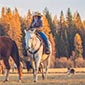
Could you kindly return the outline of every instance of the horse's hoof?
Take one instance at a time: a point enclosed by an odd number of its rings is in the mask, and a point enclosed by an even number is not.
[[[7,78],[6,80],[3,81],[3,83],[8,82]]]
[[[43,81],[45,78],[45,76],[43,74],[42,77]]]
[[[36,80],[33,81],[36,82]]]
[[[36,82],[35,80],[34,82]]]
[[[23,81],[20,80],[17,82],[21,83]]]

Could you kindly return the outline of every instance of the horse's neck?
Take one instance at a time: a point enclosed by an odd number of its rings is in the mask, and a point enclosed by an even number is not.
[[[35,34],[34,43],[33,41],[34,46],[34,50],[35,49],[39,48],[41,42],[40,41]]]

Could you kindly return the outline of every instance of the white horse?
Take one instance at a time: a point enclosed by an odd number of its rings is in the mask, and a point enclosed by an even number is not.
[[[29,52],[32,56],[30,58],[31,63],[33,70],[33,78],[35,83],[37,80],[37,75],[39,68],[40,67],[41,67],[42,75],[42,79],[43,79],[47,78],[48,68],[50,64],[50,57],[52,53],[51,43],[49,41],[50,49],[50,54],[49,55],[45,54],[43,54],[44,47],[42,42],[37,36],[35,33],[35,29],[34,31],[32,31],[28,30],[30,31],[25,31],[26,37],[25,35],[26,42],[28,45],[28,51],[27,51],[29,55]],[[45,75],[44,72],[44,67],[45,69]]]

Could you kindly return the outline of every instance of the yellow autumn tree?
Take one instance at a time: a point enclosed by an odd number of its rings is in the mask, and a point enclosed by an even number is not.
[[[6,13],[7,12],[7,8],[6,7],[2,7],[1,17],[1,21],[2,23],[6,23],[9,24],[9,19]]]
[[[74,18],[73,19],[77,28],[81,30],[81,29],[83,26],[81,18],[78,12],[75,12],[74,14]]]
[[[1,16],[0,21],[0,25],[1,23],[4,28],[5,33],[6,31],[6,34],[8,34],[9,28],[9,18],[6,13],[7,12],[7,8],[6,7],[2,7]]]
[[[44,14],[42,18],[43,25],[43,29],[42,30],[48,37],[48,38],[50,41],[52,45],[52,53],[50,66],[53,67],[54,67],[55,59],[55,44],[54,39],[51,32],[49,24],[46,17],[45,16]]]
[[[28,29],[30,25],[32,20],[32,15],[29,9],[26,17],[26,26]]]
[[[7,23],[9,24],[9,28],[8,35],[11,36],[9,37],[13,39],[13,31],[11,25],[12,22],[11,22],[13,18],[13,16],[12,12],[10,8],[8,8],[6,13],[7,19],[8,17],[8,22]]]
[[[78,57],[82,57],[83,50],[82,46],[82,42],[81,37],[77,32],[74,38],[74,42],[75,50],[75,57],[77,58]]]
[[[4,25],[7,24],[9,25],[9,28],[7,32],[8,36],[16,42],[18,46],[19,50],[22,49],[21,42],[22,34],[21,30],[21,26],[19,14],[17,9],[16,7],[13,13],[10,8],[4,8],[3,6],[2,10],[1,21],[1,23],[6,23],[2,25],[6,26]]]
[[[43,24],[43,30],[48,37],[49,39],[49,36],[50,28],[47,20],[45,16],[43,15],[42,19],[44,20],[42,20]]]
[[[21,30],[21,26],[19,14],[17,8],[15,8],[13,16],[12,20],[13,19],[11,23],[11,25],[12,27],[13,25],[12,30],[15,30],[13,31],[14,35],[15,36],[13,36],[15,41],[16,41],[17,44],[19,49],[22,49],[21,42],[22,34]]]

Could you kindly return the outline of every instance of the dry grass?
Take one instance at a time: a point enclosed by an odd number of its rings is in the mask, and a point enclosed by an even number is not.
[[[22,83],[18,83],[18,78],[16,74],[11,74],[9,78],[10,80],[7,82],[5,83],[1,82],[5,79],[4,78],[3,76],[0,76],[0,85],[85,85],[85,75],[83,72],[82,74],[76,73],[78,74],[68,76],[67,74],[50,74],[48,75],[48,79],[46,80],[42,80],[41,76],[39,73],[39,78],[38,82],[34,83],[33,81],[33,77],[32,74],[24,74],[23,76]]]
[[[48,72],[51,73],[66,73],[67,72],[67,68],[56,68],[54,69],[49,69]],[[77,74],[78,73],[85,73],[85,68],[74,68]]]
[[[85,85],[85,73],[76,73],[73,75],[67,75],[67,73],[64,73],[66,72],[66,68],[61,68],[63,69],[50,69],[49,72],[48,79],[46,80],[42,80],[41,74],[38,74],[38,82],[34,83],[33,80],[33,75],[28,73],[28,74],[25,72],[24,72],[22,82],[20,83],[18,83],[18,74],[14,73],[16,74],[10,74],[9,77],[9,81],[5,83],[3,83],[3,81],[5,77],[6,76],[4,76],[0,74],[0,85]],[[85,70],[84,68],[79,69],[81,68],[76,68],[76,71],[82,71],[84,69]],[[57,73],[60,71],[62,71],[60,70],[65,71],[62,73],[63,72],[59,73]],[[23,70],[25,71],[27,70]],[[57,72],[55,72],[56,70]],[[52,73],[53,72],[55,73]]]

